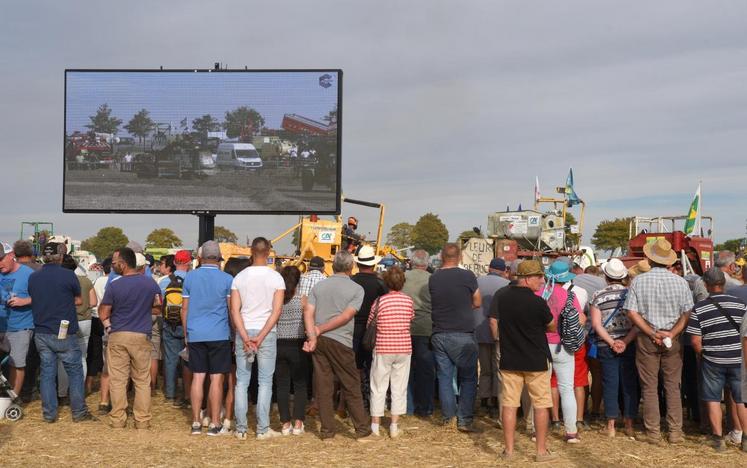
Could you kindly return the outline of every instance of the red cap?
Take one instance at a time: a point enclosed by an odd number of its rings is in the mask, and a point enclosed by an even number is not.
[[[176,252],[175,257],[175,263],[179,264],[183,264],[190,263],[192,260],[192,255],[190,251],[186,250],[180,250]]]

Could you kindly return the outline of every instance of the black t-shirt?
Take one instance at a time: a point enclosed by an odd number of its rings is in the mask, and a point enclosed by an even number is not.
[[[475,326],[473,307],[473,296],[478,287],[476,276],[471,271],[460,268],[439,269],[429,278],[429,289],[431,297],[433,333],[444,332],[461,332],[470,333],[474,332]]]
[[[388,289],[384,283],[376,273],[368,273],[360,272],[352,276],[352,280],[364,289],[364,298],[362,304],[355,317],[354,322],[358,328],[362,327],[365,328],[372,305],[377,298],[382,295],[388,293]]]
[[[547,370],[551,357],[546,336],[546,327],[554,319],[545,300],[538,296],[529,288],[518,286],[508,286],[494,296],[493,304],[491,304],[491,317],[498,318],[500,357],[499,369],[509,371],[539,372]]]

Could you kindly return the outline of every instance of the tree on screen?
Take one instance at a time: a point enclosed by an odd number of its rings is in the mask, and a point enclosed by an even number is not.
[[[182,241],[174,232],[174,231],[168,228],[160,228],[152,231],[146,238],[146,248],[156,247],[165,248],[173,248],[182,245]]]
[[[238,242],[238,238],[236,234],[227,228],[222,226],[215,226],[214,231],[214,241],[221,243],[232,243],[236,244]]]
[[[389,232],[387,235],[387,244],[389,244],[400,249],[406,248],[412,245],[412,237],[414,225],[406,222],[400,222],[391,227]]]
[[[599,223],[591,240],[592,244],[598,249],[603,250],[613,250],[619,247],[624,249],[627,246],[629,238],[629,225],[632,218],[617,218],[613,220],[604,220]]]
[[[254,109],[246,106],[242,106],[232,111],[227,111],[225,115],[225,120],[222,125],[229,138],[235,138],[243,134],[254,134],[264,127],[265,121],[263,117]],[[250,128],[251,132],[247,132]]]
[[[412,241],[416,249],[423,249],[432,255],[440,251],[443,246],[448,240],[449,237],[447,228],[437,215],[432,213],[428,213],[420,217],[415,225],[412,234]]]
[[[112,110],[106,103],[99,106],[95,115],[89,117],[91,122],[85,126],[94,132],[101,133],[107,133],[116,134],[123,120],[111,116]]]
[[[221,126],[220,122],[209,114],[206,114],[196,119],[192,120],[192,129],[201,137],[206,137],[208,132],[220,131]]]
[[[116,250],[126,246],[129,240],[121,228],[112,226],[101,228],[96,235],[81,242],[81,249],[86,250],[94,254],[98,260],[102,260],[110,255]]]
[[[337,109],[337,105],[334,105],[336,106],[321,119],[329,125],[337,123],[337,115],[338,111]]]
[[[142,109],[137,113],[136,113],[124,127],[130,134],[139,138],[141,143],[153,130],[155,126],[154,121],[149,117],[149,113],[146,109]]]

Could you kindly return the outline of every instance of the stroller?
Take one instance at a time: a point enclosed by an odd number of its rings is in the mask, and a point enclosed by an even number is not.
[[[23,411],[20,405],[20,398],[13,390],[10,384],[0,371],[0,395],[5,394],[11,399],[11,403],[5,411],[5,418],[11,421],[17,421],[21,419],[23,415]],[[0,368],[4,367],[7,364],[8,356],[0,362]]]

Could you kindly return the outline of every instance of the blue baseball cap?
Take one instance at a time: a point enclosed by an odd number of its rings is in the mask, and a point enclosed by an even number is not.
[[[490,261],[489,268],[492,269],[496,270],[505,271],[507,270],[507,265],[504,259],[502,258],[495,258]]]

